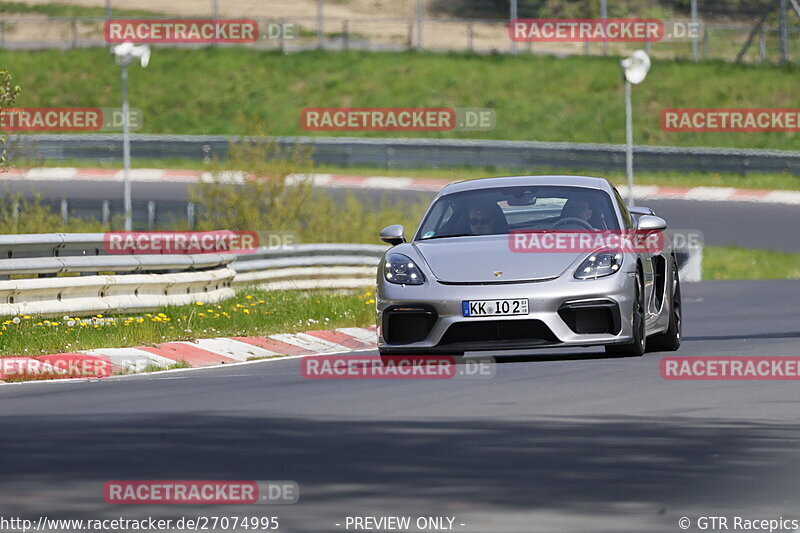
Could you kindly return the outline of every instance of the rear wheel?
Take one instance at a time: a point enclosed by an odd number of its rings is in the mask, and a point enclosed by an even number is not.
[[[680,284],[677,266],[673,258],[673,277],[670,319],[668,329],[663,333],[652,336],[649,340],[648,345],[648,351],[676,351],[680,347],[682,332],[682,316]]]
[[[646,340],[645,319],[645,306],[642,274],[637,270],[635,294],[633,301],[632,320],[633,338],[631,342],[623,344],[609,345],[605,346],[605,352],[610,355],[629,356],[641,356],[645,353],[647,338]]]

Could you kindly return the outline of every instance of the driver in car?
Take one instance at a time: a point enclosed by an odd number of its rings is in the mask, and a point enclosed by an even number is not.
[[[483,235],[503,233],[507,232],[507,224],[501,209],[495,204],[488,204],[484,205],[473,205],[469,207],[467,220],[470,232],[474,235]]]
[[[592,220],[593,209],[588,199],[584,198],[570,198],[563,206],[560,220],[571,218],[575,219],[576,218],[586,222],[593,227]],[[583,227],[577,224],[574,224],[578,227]]]

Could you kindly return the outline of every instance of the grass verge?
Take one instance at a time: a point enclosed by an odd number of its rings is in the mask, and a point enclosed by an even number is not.
[[[163,308],[150,313],[97,316],[87,319],[74,318],[48,319],[27,315],[4,320],[0,329],[0,356],[32,356],[107,347],[126,347],[161,343],[170,341],[227,336],[252,336],[341,327],[363,327],[374,323],[374,291],[368,290],[334,293],[326,292],[268,291],[254,289],[239,291],[234,298],[215,304],[202,305],[198,304]]]
[[[273,135],[310,135],[300,124],[300,112],[307,107],[417,107],[492,108],[496,114],[496,127],[490,131],[406,132],[407,137],[476,138],[578,142],[624,143],[624,90],[619,71],[619,57],[572,57],[418,53],[312,51],[290,54],[239,47],[205,49],[158,48],[146,70],[132,69],[129,82],[130,105],[143,111],[143,133],[241,134],[240,118],[247,117]],[[795,133],[714,133],[664,132],[660,125],[661,111],[667,108],[796,108],[797,65],[784,66],[739,64],[716,61],[687,62],[655,59],[650,77],[633,92],[635,142],[650,145],[711,146],[800,150],[800,137]],[[0,51],[0,62],[23,89],[18,106],[46,106],[111,107],[119,105],[119,70],[105,48],[68,50]],[[318,132],[325,136],[395,137],[397,132]]]
[[[730,246],[725,247],[705,246],[703,253],[703,280],[782,279],[800,279],[800,253],[791,253],[743,248]]]

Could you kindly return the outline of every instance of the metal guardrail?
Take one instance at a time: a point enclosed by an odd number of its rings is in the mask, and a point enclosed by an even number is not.
[[[54,316],[116,312],[136,312],[155,309],[168,305],[181,305],[198,301],[212,303],[234,296],[233,286],[256,285],[270,289],[354,288],[374,285],[376,265],[387,246],[378,245],[324,244],[297,245],[289,249],[261,249],[249,254],[162,254],[126,255],[106,254],[102,233],[79,234],[4,235],[0,240],[0,316],[34,314]],[[17,278],[23,275],[36,277]]]
[[[490,166],[501,168],[561,168],[594,171],[625,170],[625,145],[614,144],[519,141],[388,138],[305,137],[275,137],[280,146],[289,147],[297,144],[313,148],[314,162],[342,166],[372,166],[390,168]],[[691,147],[647,146],[634,146],[634,165],[641,170],[723,172],[735,173],[766,172],[800,174],[800,152],[775,150]],[[117,161],[122,155],[122,136],[118,134],[102,135],[48,135],[9,135],[7,149],[10,160],[74,160]],[[132,155],[138,158],[181,158],[209,160],[213,157],[227,157],[232,136],[157,135],[135,134],[131,136]]]

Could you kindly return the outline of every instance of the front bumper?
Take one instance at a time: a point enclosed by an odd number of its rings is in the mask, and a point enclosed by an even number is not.
[[[431,279],[419,286],[404,286],[379,281],[377,294],[378,344],[382,350],[400,353],[447,353],[480,350],[505,350],[557,346],[585,346],[624,343],[632,339],[631,313],[636,273],[620,272],[614,275],[596,280],[579,280],[564,276],[553,280],[524,283],[496,283],[476,285],[443,284]],[[463,317],[462,301],[469,300],[510,299],[524,298],[528,300],[529,313],[525,315],[494,317]]]

